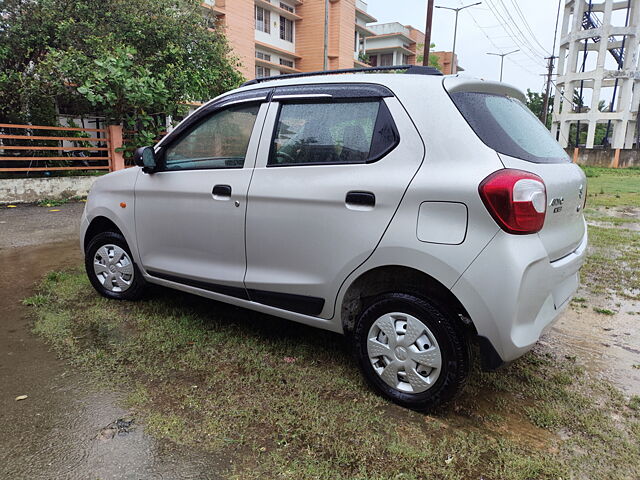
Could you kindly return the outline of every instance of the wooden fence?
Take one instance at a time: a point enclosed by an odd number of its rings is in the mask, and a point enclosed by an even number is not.
[[[115,125],[102,129],[6,124],[0,124],[0,173],[28,172],[75,171],[104,170],[113,171],[124,168],[122,127]]]

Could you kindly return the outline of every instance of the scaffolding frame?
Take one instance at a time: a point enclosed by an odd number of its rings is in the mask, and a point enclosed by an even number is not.
[[[637,137],[638,115],[640,100],[640,73],[638,69],[638,57],[640,41],[640,0],[565,0],[558,64],[558,75],[553,110],[552,132],[565,148],[575,141],[569,138],[572,123],[577,125],[576,137],[580,137],[580,123],[588,123],[586,148],[593,148],[597,123],[607,123],[606,141],[613,149],[638,147]],[[612,14],[620,9],[626,12],[624,25],[612,25]],[[587,56],[590,52],[597,52],[596,69],[586,70]],[[608,55],[613,57],[617,66],[615,70],[605,68],[605,61]],[[602,89],[613,87],[612,98],[601,98]],[[585,89],[591,92],[591,105],[583,105]],[[606,108],[601,112],[598,107],[602,100],[606,100]],[[579,101],[574,105],[574,91],[578,91]]]

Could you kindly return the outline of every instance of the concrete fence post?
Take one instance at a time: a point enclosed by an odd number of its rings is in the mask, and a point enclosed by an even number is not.
[[[121,125],[110,125],[106,128],[108,129],[109,151],[109,168],[111,172],[124,169],[124,160],[123,153],[116,150],[123,146],[123,133]]]
[[[617,168],[619,167],[620,149],[618,148],[614,150],[614,155],[611,166],[613,168]]]

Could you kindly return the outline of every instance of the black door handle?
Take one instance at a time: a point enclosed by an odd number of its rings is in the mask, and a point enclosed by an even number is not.
[[[212,193],[214,197],[231,197],[232,191],[232,189],[230,185],[226,185],[218,184],[213,187]]]
[[[362,191],[351,191],[346,194],[345,202],[350,205],[356,206],[375,207],[376,199],[374,194],[370,192]]]

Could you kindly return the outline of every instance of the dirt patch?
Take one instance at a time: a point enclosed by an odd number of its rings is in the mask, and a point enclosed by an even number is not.
[[[551,333],[545,336],[543,340],[565,355],[579,357],[579,361],[595,376],[612,382],[628,395],[640,395],[640,337],[637,333],[640,329],[640,302],[618,297],[607,299],[595,297],[588,298],[577,297],[585,300],[581,302],[572,302],[571,306],[554,326]]]

